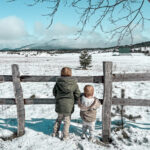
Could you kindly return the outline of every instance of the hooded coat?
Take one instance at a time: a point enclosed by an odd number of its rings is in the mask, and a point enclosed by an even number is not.
[[[77,80],[75,78],[71,77],[61,77],[59,78],[58,78],[55,85],[53,89],[53,94],[55,97],[56,101],[55,110],[57,113],[64,114],[66,116],[67,116],[74,112],[74,104],[76,100],[80,97],[80,91],[77,84]]]
[[[100,103],[99,99],[98,99],[94,97],[94,102],[88,107],[86,107],[86,106],[82,104],[82,99],[84,97],[81,97],[81,99],[78,100],[78,105],[80,109],[80,115],[83,121],[88,122],[94,122],[96,119],[96,110],[100,107]]]

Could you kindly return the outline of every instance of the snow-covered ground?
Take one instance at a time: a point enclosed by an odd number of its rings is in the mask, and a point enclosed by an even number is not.
[[[124,118],[125,126],[124,131],[128,134],[129,138],[123,138],[122,130],[116,131],[117,124],[120,120],[120,115],[116,112],[117,116],[112,117],[112,131],[111,136],[113,141],[109,148],[104,147],[85,140],[81,140],[80,136],[82,128],[81,120],[79,114],[79,109],[76,105],[74,114],[73,112],[70,130],[70,134],[71,138],[67,141],[61,141],[60,139],[51,137],[53,125],[57,116],[54,105],[32,105],[28,106],[25,106],[26,116],[26,132],[24,136],[14,139],[11,141],[4,141],[0,138],[0,150],[67,150],[75,150],[79,149],[90,150],[106,149],[135,150],[148,150],[150,146],[150,107],[139,107],[131,106],[125,107],[125,114],[134,116],[141,115],[141,118],[134,121],[130,120]],[[82,76],[103,75],[102,61],[113,61],[113,73],[125,73],[130,72],[134,73],[143,72],[150,72],[150,56],[146,56],[142,54],[133,54],[130,56],[112,56],[112,53],[104,53],[92,52],[92,67],[87,70],[81,70],[79,67],[79,54],[47,54],[45,53],[34,56],[32,51],[26,58],[22,51],[22,55],[1,53],[0,54],[0,75],[11,75],[11,64],[19,64],[19,67],[21,75],[60,75],[60,71],[62,67],[67,66],[72,68],[73,74],[75,76]],[[120,97],[121,89],[125,89],[125,97],[146,99],[150,99],[150,82],[125,82],[113,83],[113,96]],[[0,105],[0,137],[10,136],[17,129],[16,112],[16,106],[12,106]],[[27,98],[33,95],[40,98],[53,98],[52,89],[55,83],[22,83],[24,98]],[[0,83],[0,98],[9,98],[14,97],[12,83]],[[102,130],[101,113],[102,106],[97,112],[97,119],[95,131],[95,137],[101,137]],[[95,89],[95,96],[99,98],[103,97],[103,84],[93,84]],[[85,84],[79,83],[80,89],[82,93]],[[116,109],[116,105],[112,107],[112,112],[115,113]]]

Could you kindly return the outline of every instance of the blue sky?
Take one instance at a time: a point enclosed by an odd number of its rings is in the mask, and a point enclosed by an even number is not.
[[[92,34],[91,32],[92,26],[95,21],[96,17],[92,18],[91,22],[89,22],[82,35],[79,39],[75,40],[77,31],[79,30],[81,26],[77,24],[79,17],[71,7],[65,7],[61,6],[56,15],[53,24],[50,29],[45,28],[49,25],[49,17],[41,15],[47,14],[49,10],[46,3],[41,4],[31,7],[27,6],[27,1],[27,0],[15,0],[17,2],[9,3],[5,0],[1,0],[0,5],[0,49],[8,47],[11,48],[15,48],[34,43],[43,42],[47,42],[53,39],[59,39],[59,42],[71,45],[76,48],[91,47],[105,47],[113,45],[116,43],[116,39],[108,42],[109,34],[103,34],[98,27]],[[144,30],[142,33],[140,28],[137,28],[134,35],[134,43],[150,40],[150,23],[146,21]],[[148,17],[149,13],[150,4],[145,0],[145,4],[143,10],[144,14]],[[127,38],[121,43],[129,43],[128,38]],[[110,26],[106,21],[105,27],[108,29]]]

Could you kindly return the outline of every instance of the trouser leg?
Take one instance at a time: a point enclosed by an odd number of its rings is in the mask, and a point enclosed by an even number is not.
[[[62,114],[58,114],[58,118],[57,118],[53,129],[53,133],[58,133],[58,132],[60,128],[61,123],[63,119],[63,115]]]
[[[70,122],[71,116],[65,116],[64,118],[64,122],[63,133],[64,138],[65,137],[69,136],[69,132]]]
[[[83,123],[82,130],[82,134],[85,134],[87,130],[87,125],[84,125]]]
[[[82,133],[81,138],[83,139],[87,138],[86,137],[87,125],[84,125],[83,123],[82,129]]]
[[[93,124],[92,123],[89,127],[89,133],[91,138],[93,138],[94,137],[94,133],[95,125]]]

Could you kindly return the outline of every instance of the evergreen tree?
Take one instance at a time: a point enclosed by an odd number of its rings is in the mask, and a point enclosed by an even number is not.
[[[92,61],[92,56],[90,54],[89,55],[87,51],[83,51],[82,53],[81,51],[80,60],[80,64],[82,68],[83,69],[87,69],[88,66],[89,68]]]

